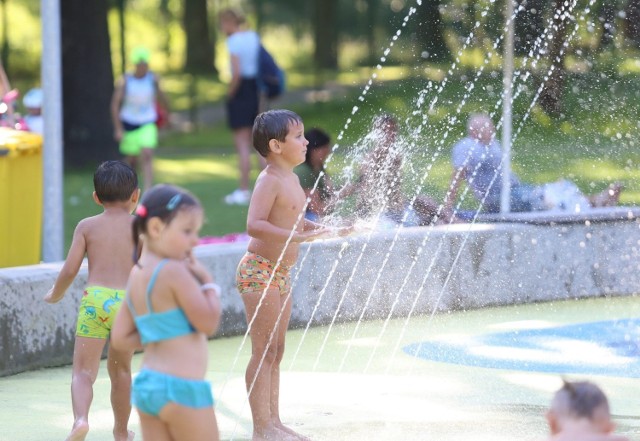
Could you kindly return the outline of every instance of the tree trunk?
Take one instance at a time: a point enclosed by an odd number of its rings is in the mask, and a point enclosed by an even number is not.
[[[255,0],[253,1],[256,20],[256,30],[260,33],[262,29],[262,25],[264,24],[264,9],[263,5],[264,1],[262,0]]]
[[[117,4],[118,10],[119,32],[120,42],[121,74],[124,75],[127,69],[126,46],[126,31],[125,20],[126,0],[118,0]]]
[[[636,47],[640,47],[640,0],[629,0],[625,10],[625,16],[624,27],[625,35]]]
[[[217,75],[217,70],[214,64],[214,56],[215,52],[212,35],[209,31],[207,0],[185,0],[184,5],[184,19],[183,23],[186,36],[186,56],[184,70],[189,73],[198,74],[210,74]]]
[[[562,20],[563,12],[558,11],[564,11],[563,6],[565,0],[554,0],[554,10],[553,27],[554,31],[549,50],[549,59],[554,68],[549,77],[539,98],[539,104],[547,113],[556,116],[560,114],[562,110],[562,95],[566,74],[564,63],[566,52],[563,48],[565,42],[568,19]]]
[[[514,51],[517,55],[525,56],[533,49],[536,39],[542,35],[544,31],[544,11],[548,0],[519,0],[518,4],[525,8],[517,16],[515,20]]]
[[[445,43],[443,29],[443,24],[439,9],[441,0],[423,0],[422,5],[417,7],[416,18],[418,25],[416,35],[421,58],[431,61],[446,61],[450,60],[450,53]]]
[[[171,34],[168,30],[170,25],[173,20],[173,16],[169,7],[169,0],[161,0],[159,6],[163,24],[167,30],[162,37],[163,41],[162,48],[167,60],[171,60],[172,47],[171,42],[172,44]]]
[[[314,15],[313,20],[315,44],[314,60],[317,67],[328,69],[336,69],[338,66],[338,49],[337,25],[336,21],[338,2],[337,0],[314,0]]]
[[[367,0],[367,10],[366,37],[367,45],[369,52],[369,61],[373,63],[377,60],[377,53],[379,50],[376,43],[376,33],[377,25],[378,9],[379,3],[375,0]]]
[[[9,56],[10,46],[9,48],[8,23],[7,0],[1,0],[2,8],[2,27],[3,25],[2,35],[1,58],[0,58],[2,66],[4,67],[5,71],[9,70]]]
[[[63,0],[61,4],[62,85],[63,91],[63,129],[65,162],[70,165],[80,166],[118,157],[117,145],[114,139],[110,111],[110,105],[114,82],[111,58],[109,33],[107,20],[108,0]]]

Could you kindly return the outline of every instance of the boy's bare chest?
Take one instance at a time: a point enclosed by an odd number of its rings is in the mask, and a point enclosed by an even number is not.
[[[303,209],[306,201],[305,192],[298,186],[291,185],[291,186],[286,187],[280,192],[276,198],[275,207],[283,216],[293,216],[297,217]]]

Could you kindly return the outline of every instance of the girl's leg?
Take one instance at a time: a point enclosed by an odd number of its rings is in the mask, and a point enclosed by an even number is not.
[[[234,129],[233,133],[233,137],[239,160],[240,175],[240,181],[239,190],[249,190],[249,178],[251,166],[250,162],[250,158],[252,139],[252,131],[251,127],[241,127],[243,128]]]
[[[280,305],[281,315],[280,321],[278,325],[277,336],[276,357],[272,366],[271,373],[271,383],[270,408],[272,421],[276,427],[300,440],[310,440],[299,434],[290,428],[285,426],[281,421],[279,411],[280,373],[280,366],[285,350],[285,340],[291,315],[292,303],[292,295],[280,295],[281,303]]]
[[[169,441],[180,440],[180,438],[173,438],[166,423],[159,418],[139,411],[140,426],[141,428],[143,440],[164,441]],[[181,438],[185,440],[190,438]]]
[[[160,417],[167,427],[171,435],[171,439],[178,441],[184,440],[195,441],[219,441],[219,436],[217,423],[213,407],[197,409],[190,408],[173,403],[169,403],[164,407],[160,413]],[[144,439],[149,439],[155,441],[155,437],[147,438],[145,434]]]
[[[66,441],[80,441],[84,440],[89,430],[88,415],[93,396],[93,385],[97,377],[101,356],[106,340],[99,338],[80,337],[76,336],[73,359],[71,391],[73,412],[74,416],[74,425]]]
[[[153,184],[153,161],[154,149],[150,148],[142,148],[141,155],[141,159],[142,165],[141,165],[143,176],[143,191],[149,189]]]
[[[271,337],[281,310],[279,290],[275,289],[268,289],[260,305],[260,300],[263,296],[263,291],[248,292],[242,294],[247,316],[247,323],[253,322],[249,331],[252,344],[252,354],[246,372],[246,384],[253,421],[253,440],[277,440],[286,439],[285,434],[275,427],[271,415],[271,392],[272,368],[277,355],[278,337],[278,331]]]
[[[111,403],[114,416],[114,427],[113,432],[115,441],[130,441],[133,437],[133,432],[128,431],[128,423],[131,411],[131,361],[133,353],[129,351],[120,351],[113,349],[110,344],[108,351],[108,359],[107,363],[111,384]]]

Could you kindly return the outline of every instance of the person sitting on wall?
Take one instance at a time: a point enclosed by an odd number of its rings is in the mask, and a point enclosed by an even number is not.
[[[471,188],[476,199],[482,203],[481,210],[488,213],[496,213],[500,211],[502,180],[502,152],[500,144],[496,139],[496,129],[489,116],[481,112],[470,116],[467,127],[468,135],[453,146],[452,155],[453,170],[450,187],[445,198],[445,208],[450,211],[457,197],[462,181],[466,181]],[[563,210],[573,212],[585,211],[592,207],[604,207],[617,205],[623,186],[619,183],[610,184],[603,192],[589,196],[582,194],[575,184],[565,179],[542,185],[534,185],[521,182],[513,172],[510,176],[511,189],[510,194],[510,210],[514,212],[524,212],[540,210]]]

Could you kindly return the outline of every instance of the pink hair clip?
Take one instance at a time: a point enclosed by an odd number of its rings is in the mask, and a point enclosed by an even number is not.
[[[144,218],[146,217],[148,213],[147,209],[144,205],[140,204],[137,207],[135,212],[138,217]]]

